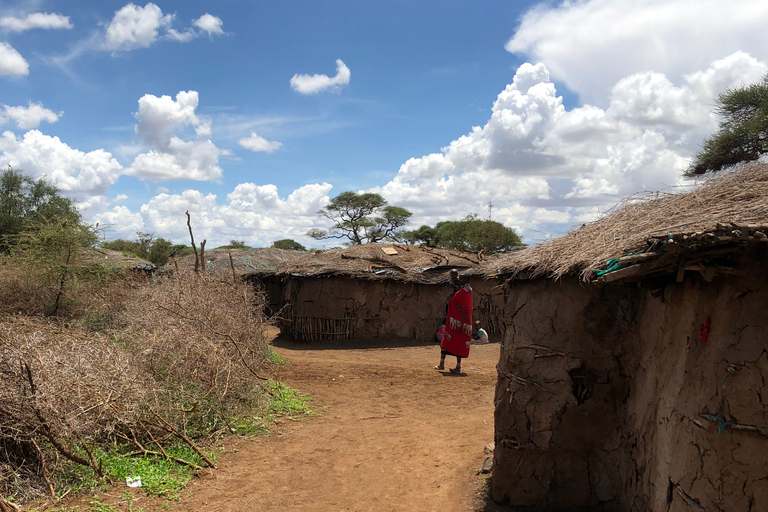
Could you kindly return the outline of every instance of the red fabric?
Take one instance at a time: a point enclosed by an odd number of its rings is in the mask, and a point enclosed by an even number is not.
[[[711,324],[711,318],[708,317],[705,322],[698,326],[699,330],[699,335],[702,342],[706,344],[710,332]]]
[[[472,313],[473,309],[472,298],[472,292],[463,288],[456,291],[449,301],[447,318],[445,323],[446,329],[445,335],[441,343],[441,348],[457,356],[464,357],[468,357],[470,348],[467,342],[471,341],[472,329]]]

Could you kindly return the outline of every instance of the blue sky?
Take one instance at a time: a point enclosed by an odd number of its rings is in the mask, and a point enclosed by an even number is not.
[[[138,3],[103,1],[56,2],[41,0],[0,3],[0,162],[55,181],[64,193],[78,200],[87,219],[108,227],[107,236],[132,238],[137,230],[185,242],[184,210],[192,212],[199,236],[215,246],[236,238],[259,247],[286,236],[319,247],[302,235],[311,227],[327,227],[315,213],[332,197],[346,190],[371,190],[414,212],[414,226],[486,212],[485,204],[494,201],[494,218],[518,230],[529,244],[595,218],[624,196],[667,187],[688,185],[679,177],[698,145],[718,125],[709,112],[715,96],[726,89],[760,79],[766,72],[767,47],[759,35],[768,20],[768,7],[744,0],[586,0],[573,3],[360,1],[310,2],[201,1]]]

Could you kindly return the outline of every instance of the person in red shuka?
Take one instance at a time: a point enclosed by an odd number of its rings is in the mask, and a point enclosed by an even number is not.
[[[461,359],[469,356],[470,343],[473,332],[472,314],[473,310],[472,295],[472,290],[469,284],[470,276],[464,273],[459,276],[459,285],[458,290],[454,292],[449,301],[448,310],[445,326],[445,333],[441,342],[441,357],[439,365],[434,368],[440,370],[445,370],[445,355],[454,355],[457,359],[456,367],[449,370],[452,374],[461,374]]]

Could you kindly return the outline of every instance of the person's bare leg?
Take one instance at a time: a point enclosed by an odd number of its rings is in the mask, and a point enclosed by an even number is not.
[[[445,360],[446,354],[445,352],[441,352],[441,357],[440,362],[438,366],[435,366],[435,369],[440,370],[444,370],[445,368]]]
[[[451,369],[451,372],[454,373],[461,373],[461,360],[462,358],[458,356],[456,356],[457,358],[457,363],[455,368]]]

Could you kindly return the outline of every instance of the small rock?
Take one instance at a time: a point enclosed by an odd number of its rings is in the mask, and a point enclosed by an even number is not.
[[[489,454],[493,453],[495,448],[495,442],[491,442],[484,447],[484,453]]]
[[[492,457],[487,457],[482,466],[481,471],[482,474],[487,474],[491,472],[492,471],[493,463],[493,457],[491,456]]]

